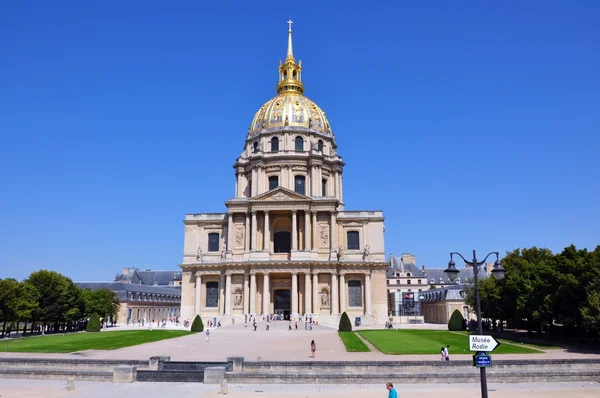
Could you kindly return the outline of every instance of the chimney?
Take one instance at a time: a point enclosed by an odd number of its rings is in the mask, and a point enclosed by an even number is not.
[[[422,270],[424,273],[425,269],[425,265],[422,265]]]

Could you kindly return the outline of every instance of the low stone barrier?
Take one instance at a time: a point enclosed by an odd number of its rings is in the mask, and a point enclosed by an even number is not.
[[[137,369],[135,366],[121,365],[115,367],[113,371],[113,380],[111,380],[115,383],[131,383],[137,381]]]

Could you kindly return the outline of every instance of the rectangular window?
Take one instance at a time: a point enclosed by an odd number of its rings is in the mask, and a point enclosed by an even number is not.
[[[271,176],[268,178],[269,182],[269,190],[271,190],[276,188],[279,186],[278,183],[278,176]]]
[[[418,282],[418,284],[421,284],[421,279],[419,279]]]
[[[295,185],[295,192],[299,193],[300,194],[305,195],[305,177],[299,175],[294,177]]]
[[[359,236],[359,232],[357,231],[348,231],[347,234],[347,246],[348,250],[359,250],[360,248]]]
[[[209,233],[208,236],[208,251],[211,252],[218,252],[219,250],[219,234],[217,233]]]
[[[411,284],[411,280],[409,280],[411,279],[407,280],[407,284]]]
[[[327,179],[322,179],[322,196],[327,196]]]
[[[218,282],[207,282],[206,285],[206,307],[209,308],[214,308],[218,307],[218,299],[219,293]]]
[[[361,281],[352,280],[348,282],[348,295],[349,307],[362,307],[362,296]]]

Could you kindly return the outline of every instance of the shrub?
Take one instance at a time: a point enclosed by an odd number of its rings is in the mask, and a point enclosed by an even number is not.
[[[101,326],[100,319],[98,314],[94,313],[90,317],[87,324],[86,329],[87,332],[100,332],[101,328]]]
[[[191,328],[191,332],[202,332],[204,328],[203,322],[200,316],[198,315],[197,314],[193,321]]]
[[[346,312],[343,312],[339,324],[339,331],[342,332],[351,332],[352,330],[352,325],[350,320]]]
[[[458,331],[462,330],[464,319],[460,311],[459,310],[455,310],[452,314],[448,323],[448,329],[451,331]]]

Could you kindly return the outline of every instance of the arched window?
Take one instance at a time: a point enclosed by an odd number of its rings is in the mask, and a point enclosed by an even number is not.
[[[295,151],[303,151],[304,149],[304,141],[302,137],[299,136],[295,138]]]
[[[318,151],[323,152],[323,142],[324,141],[320,140],[318,142]]]
[[[347,246],[348,250],[359,250],[360,248],[359,233],[358,231],[348,231],[347,234]]]
[[[322,196],[327,196],[327,179],[322,179]]]
[[[305,176],[299,175],[298,175],[294,177],[294,182],[295,192],[299,193],[300,194],[305,195]]]
[[[271,152],[278,152],[279,150],[279,140],[277,137],[273,137],[271,140]]]
[[[219,233],[209,233],[208,236],[208,251],[211,252],[218,252],[219,250]]]
[[[206,307],[214,308],[218,307],[218,297],[219,293],[218,282],[207,282],[206,285]]]
[[[258,152],[258,143],[256,140],[253,144],[253,151],[254,153]]]
[[[269,190],[271,190],[276,188],[279,186],[278,183],[278,176],[269,176],[268,180],[269,182]]]
[[[349,307],[362,307],[362,294],[361,281],[355,280],[349,280],[348,283],[348,299]]]

